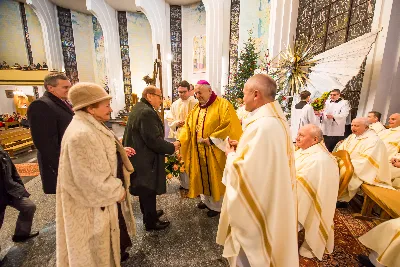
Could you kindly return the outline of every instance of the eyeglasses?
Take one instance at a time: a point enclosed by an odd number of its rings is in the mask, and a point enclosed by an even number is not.
[[[154,93],[150,93],[151,95],[155,95],[159,97],[160,99],[161,100],[162,100],[162,96]]]

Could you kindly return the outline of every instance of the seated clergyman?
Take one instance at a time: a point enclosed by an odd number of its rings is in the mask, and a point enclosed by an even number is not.
[[[373,185],[384,187],[392,189],[391,184],[391,177],[387,151],[384,144],[373,130],[369,130],[369,124],[367,118],[357,118],[353,120],[351,125],[352,133],[349,137],[345,139],[338,149],[339,150],[346,150],[350,155],[351,161],[354,168],[354,173],[346,191],[338,201],[348,202],[355,196],[363,182]],[[344,203],[340,203],[337,207],[344,207]]]
[[[295,153],[295,158],[297,185],[298,215],[299,230],[305,228],[305,240],[300,249],[300,255],[304,257],[311,258],[316,257],[321,261],[324,253],[332,253],[334,246],[334,238],[333,221],[339,186],[339,169],[336,159],[332,156],[321,142],[323,138],[321,129],[317,126],[309,124],[299,129],[295,144],[300,148]]]
[[[369,127],[370,129],[375,131],[377,134],[382,131],[386,129],[384,125],[380,122],[381,118],[381,113],[376,111],[370,111],[368,114],[368,122],[370,123]]]

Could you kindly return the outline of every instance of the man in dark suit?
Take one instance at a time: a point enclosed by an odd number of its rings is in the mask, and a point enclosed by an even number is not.
[[[27,114],[30,126],[33,141],[38,150],[37,156],[39,165],[43,188],[45,194],[56,194],[56,189],[61,142],[65,131],[71,121],[74,114],[71,104],[68,101],[68,92],[71,86],[70,81],[64,73],[51,73],[44,78],[44,86],[46,90],[43,96],[30,104]]]
[[[131,147],[136,150],[137,155],[130,158],[135,171],[131,176],[131,194],[139,196],[140,207],[143,215],[143,220],[147,231],[164,229],[171,224],[167,221],[160,221],[159,217],[163,214],[163,210],[156,211],[156,195],[160,195],[166,193],[165,155],[174,153],[179,147],[179,142],[171,143],[164,140],[164,128],[163,123],[157,112],[162,102],[161,90],[153,86],[150,86],[145,88],[142,94],[141,102],[137,103],[133,108],[129,116],[123,139],[124,146]]]
[[[36,210],[36,206],[29,198],[30,194],[26,190],[22,181],[12,161],[7,152],[6,153],[0,145],[0,229],[2,227],[6,207],[10,206],[20,211],[17,221],[14,235],[11,239],[15,242],[22,242],[33,237],[37,236],[40,232],[31,232],[33,218]]]

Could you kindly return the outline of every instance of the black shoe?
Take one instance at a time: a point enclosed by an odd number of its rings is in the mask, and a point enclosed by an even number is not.
[[[160,218],[164,213],[164,211],[162,210],[158,210],[156,211],[157,215],[157,218]]]
[[[205,203],[201,201],[201,202],[198,203],[197,207],[200,209],[206,209],[207,207]]]
[[[127,260],[130,256],[131,255],[127,252],[123,252],[121,255],[121,262],[123,262]]]
[[[207,213],[207,216],[210,217],[214,217],[219,215],[221,213],[213,210],[209,210]]]
[[[370,267],[375,267],[375,266],[370,260],[368,256],[362,255],[358,255],[357,257],[359,262],[363,265],[361,266]]]
[[[37,232],[30,233],[29,235],[13,235],[12,239],[14,243],[15,242],[23,242],[34,237],[38,236],[39,234],[38,230]]]
[[[339,202],[339,200],[336,204],[336,208],[348,208],[348,203],[346,202]]]
[[[162,230],[166,228],[170,225],[170,222],[168,221],[157,221],[154,225],[148,226],[146,224],[146,231],[150,231],[155,230],[155,231]]]

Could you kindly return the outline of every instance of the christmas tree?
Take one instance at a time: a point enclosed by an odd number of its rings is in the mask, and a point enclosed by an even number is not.
[[[243,97],[243,91],[244,85],[249,78],[254,75],[254,72],[258,67],[257,61],[259,56],[256,52],[256,46],[255,41],[252,35],[252,30],[249,31],[249,37],[240,53],[238,60],[238,69],[236,73],[230,75],[231,80],[230,84],[226,86],[225,91],[226,93],[225,98],[233,104],[235,108],[238,108],[240,101]]]

